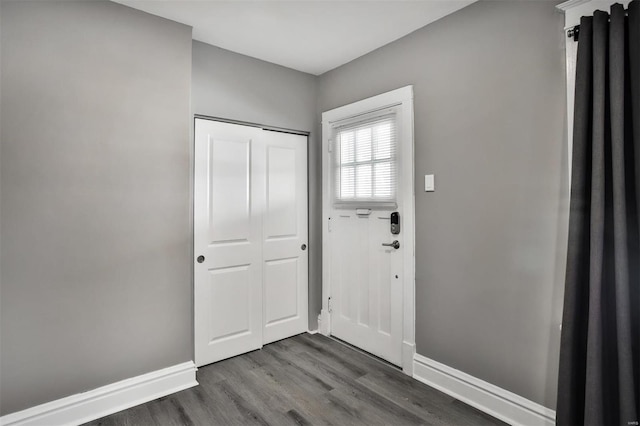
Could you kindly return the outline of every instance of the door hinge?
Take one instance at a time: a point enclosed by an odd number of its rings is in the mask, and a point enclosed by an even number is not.
[[[328,232],[331,232],[332,231],[331,218],[330,216],[328,219]]]
[[[328,312],[331,313],[332,311],[332,299],[330,296],[328,299]]]
[[[333,150],[333,140],[329,139],[328,142],[328,151],[330,154]]]

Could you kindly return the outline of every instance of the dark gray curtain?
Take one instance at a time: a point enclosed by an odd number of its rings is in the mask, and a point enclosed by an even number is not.
[[[557,409],[557,425],[638,425],[640,410],[639,374],[640,356],[639,340],[640,336],[640,253],[639,249],[640,169],[640,0],[633,0],[626,11],[620,4],[612,5],[610,13],[599,11],[592,17],[581,17],[577,60],[569,238],[560,357]]]

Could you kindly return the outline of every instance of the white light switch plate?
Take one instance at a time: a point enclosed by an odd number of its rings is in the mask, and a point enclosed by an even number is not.
[[[435,188],[434,175],[432,174],[428,175],[425,175],[424,178],[425,188],[425,192],[431,192],[435,191]]]

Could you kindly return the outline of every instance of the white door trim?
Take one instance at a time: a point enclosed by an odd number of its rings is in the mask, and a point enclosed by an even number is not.
[[[329,186],[330,167],[329,142],[331,123],[391,106],[400,106],[402,117],[402,139],[399,143],[403,158],[411,158],[411,161],[403,162],[402,168],[409,173],[402,173],[403,178],[399,181],[406,205],[403,214],[403,228],[406,232],[403,237],[404,250],[403,311],[402,366],[404,372],[411,376],[413,372],[413,358],[415,351],[415,202],[414,179],[413,86],[409,85],[395,90],[327,111],[322,113],[322,172],[323,222],[322,307],[319,323],[319,332],[327,336],[331,333],[329,305],[331,268],[330,260],[331,242],[329,235],[330,199]]]

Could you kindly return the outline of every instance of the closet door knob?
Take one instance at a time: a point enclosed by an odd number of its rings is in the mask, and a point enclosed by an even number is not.
[[[199,263],[203,263],[205,259],[206,258],[202,255],[201,255],[197,257],[197,262]]]
[[[307,246],[306,244],[302,244],[301,247],[301,248],[303,251],[306,250]]]

